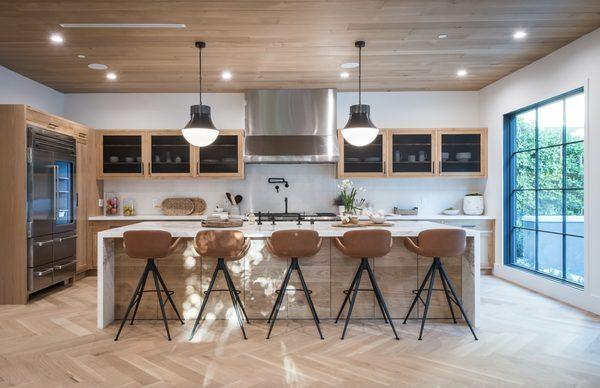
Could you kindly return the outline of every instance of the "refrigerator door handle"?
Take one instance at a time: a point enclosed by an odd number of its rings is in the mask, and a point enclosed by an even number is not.
[[[58,218],[57,213],[58,208],[57,204],[58,190],[58,166],[56,165],[52,165],[53,175],[54,188],[53,197],[53,209],[54,220],[55,222]]]

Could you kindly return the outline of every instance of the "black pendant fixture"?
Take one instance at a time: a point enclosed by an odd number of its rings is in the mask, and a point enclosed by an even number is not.
[[[194,44],[199,50],[199,104],[190,106],[190,114],[191,118],[187,125],[182,129],[182,133],[185,139],[192,145],[200,147],[206,146],[212,144],[217,138],[219,133],[212,121],[211,116],[211,110],[210,106],[204,105],[202,103],[202,49],[206,47],[206,43],[202,41],[199,41]]]
[[[355,146],[363,146],[372,142],[377,136],[379,132],[378,128],[370,121],[370,106],[362,103],[361,95],[362,69],[362,48],[366,46],[364,41],[356,41],[355,45],[359,50],[359,100],[357,105],[352,105],[350,108],[350,117],[346,125],[342,130],[342,136],[347,142]]]

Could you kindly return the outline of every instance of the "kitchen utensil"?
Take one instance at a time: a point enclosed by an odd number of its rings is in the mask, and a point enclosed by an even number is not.
[[[243,198],[241,195],[236,195],[234,199],[236,204],[238,204],[242,202]]]
[[[416,162],[416,155],[412,154],[411,154],[409,155],[408,156],[408,161],[411,162]]]
[[[424,151],[419,151],[418,154],[418,159],[421,163],[422,162],[426,161],[427,157],[427,153]]]
[[[228,199],[230,204],[233,205],[235,205],[231,194],[228,191],[226,194],[227,199]]]
[[[119,157],[117,156],[110,156],[109,158],[109,162],[112,163],[118,163],[119,161]]]
[[[229,214],[234,215],[240,215],[240,209],[238,205],[232,205],[229,209]]]
[[[133,163],[134,162],[134,158],[132,157],[125,157],[125,162],[129,163]]]
[[[189,198],[167,198],[161,202],[161,207],[163,214],[168,215],[175,216],[190,215],[194,210],[194,202]]]

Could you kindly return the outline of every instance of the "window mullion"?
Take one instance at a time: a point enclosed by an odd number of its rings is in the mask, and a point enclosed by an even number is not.
[[[539,271],[538,249],[539,239],[539,109],[537,106],[535,109],[535,150],[536,148],[535,157],[535,175],[534,173],[535,181],[534,185],[535,191],[535,231],[534,264],[535,271]]]
[[[567,238],[566,235],[567,231],[566,218],[567,211],[566,206],[566,191],[565,189],[567,185],[567,168],[566,139],[567,141],[566,132],[566,97],[563,101],[563,115],[562,138],[563,145],[562,148],[562,234],[562,278],[566,280],[566,242]]]

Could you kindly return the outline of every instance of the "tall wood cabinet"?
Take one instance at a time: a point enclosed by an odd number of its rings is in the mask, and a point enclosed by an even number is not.
[[[369,177],[373,178],[394,177],[438,177],[445,176],[483,178],[487,176],[487,128],[451,129],[381,129],[379,135],[371,144],[361,147],[356,147],[347,143],[339,132],[340,159],[338,166],[338,177],[342,178],[351,177]]]
[[[94,169],[95,161],[94,152],[90,152],[89,139],[93,137],[93,130],[72,121],[23,105],[0,105],[0,153],[2,160],[0,167],[0,217],[2,221],[0,228],[0,304],[24,304],[28,301],[27,278],[27,231],[26,227],[27,185],[26,179],[27,153],[27,126],[31,125],[71,136],[76,139],[77,155],[76,188],[78,199],[76,213],[79,222],[77,232],[86,235],[87,218],[90,213],[90,198],[97,196]],[[78,268],[87,269],[86,238],[78,238],[76,250]]]

